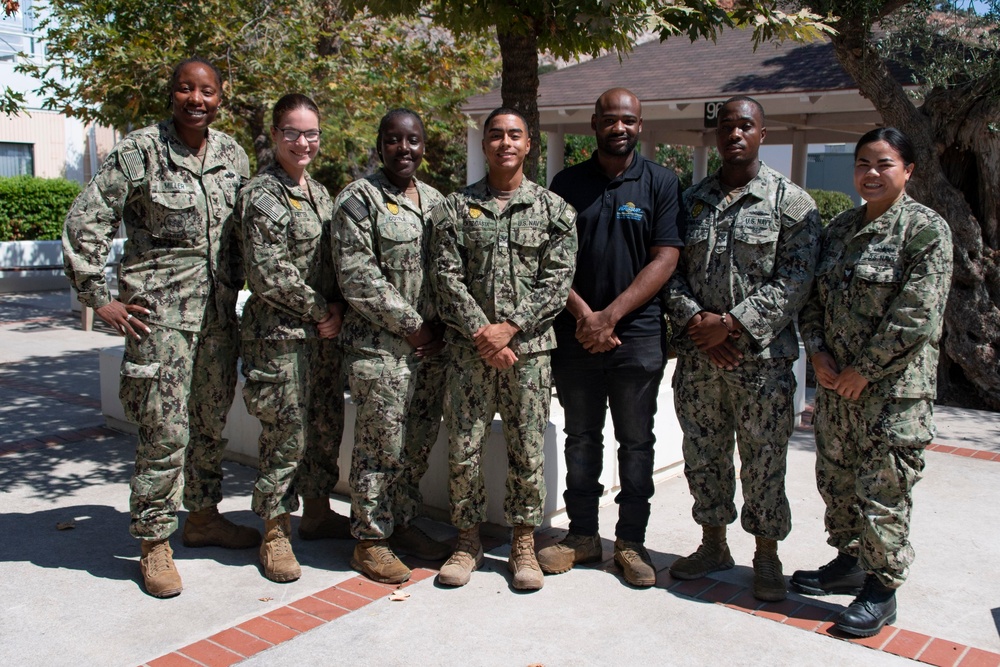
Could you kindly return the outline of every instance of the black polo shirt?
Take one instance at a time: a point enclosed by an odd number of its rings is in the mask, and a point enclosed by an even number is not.
[[[645,158],[635,150],[632,162],[622,175],[612,180],[601,169],[595,152],[588,161],[565,169],[554,177],[549,189],[562,197],[577,210],[578,252],[573,288],[593,311],[603,310],[619,295],[627,289],[649,260],[649,248],[656,246],[683,247],[678,180],[672,171]],[[622,318],[616,327],[618,337],[633,337],[659,334],[663,329],[663,305],[658,294]],[[566,336],[575,334],[575,320],[565,309],[555,320],[556,333]]]

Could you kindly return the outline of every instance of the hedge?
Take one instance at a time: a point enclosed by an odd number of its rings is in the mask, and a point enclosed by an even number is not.
[[[27,176],[0,177],[0,241],[47,240],[56,240],[61,238],[65,217],[73,201],[82,189],[78,183],[64,179],[46,179]]]
[[[835,217],[842,212],[846,210],[854,207],[854,203],[848,195],[842,192],[817,189],[810,189],[806,192],[815,200],[819,212],[822,224],[824,227]]]

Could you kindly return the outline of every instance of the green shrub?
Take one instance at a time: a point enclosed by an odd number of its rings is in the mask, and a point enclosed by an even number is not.
[[[45,240],[60,239],[65,218],[70,206],[82,188],[78,183],[64,179],[46,179],[27,176],[0,178],[0,241]]]
[[[822,224],[824,227],[835,217],[842,212],[854,207],[854,203],[848,195],[842,192],[817,189],[810,189],[806,192],[815,200],[819,212]]]

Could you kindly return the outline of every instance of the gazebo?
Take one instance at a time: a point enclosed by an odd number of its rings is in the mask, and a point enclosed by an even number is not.
[[[767,110],[768,145],[784,144],[792,147],[791,179],[798,184],[805,185],[808,145],[826,143],[850,143],[883,121],[836,59],[830,42],[763,44],[754,52],[749,30],[723,31],[716,42],[702,40],[692,43],[682,37],[643,43],[621,58],[612,54],[541,75],[538,100],[541,130],[547,134],[548,153],[546,183],[563,167],[565,134],[591,134],[590,122],[594,103],[603,91],[616,86],[628,88],[640,98],[643,108],[643,129],[641,146],[644,156],[652,158],[658,143],[694,146],[694,182],[707,175],[708,148],[715,145],[712,122],[719,103],[734,95],[753,95]],[[462,109],[477,125],[467,131],[467,180],[472,183],[486,174],[481,145],[481,124],[488,113],[502,103],[499,89],[469,98]],[[899,81],[910,80],[908,70],[899,66],[893,71]]]

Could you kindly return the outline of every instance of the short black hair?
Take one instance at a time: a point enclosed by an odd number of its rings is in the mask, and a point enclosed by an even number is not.
[[[905,165],[915,164],[915,149],[909,137],[900,130],[894,127],[881,127],[869,131],[860,138],[854,150],[854,158],[856,159],[861,148],[867,144],[884,141],[899,153]]]
[[[724,102],[722,106],[724,107],[733,102],[746,102],[752,104],[758,111],[761,117],[761,121],[765,121],[766,117],[764,109],[761,103],[752,97],[743,95],[731,97]]]
[[[508,107],[500,107],[493,110],[487,117],[483,126],[484,135],[489,128],[492,120],[501,115],[512,115],[518,117],[524,124],[526,130],[530,131],[527,119],[521,111]]]
[[[181,60],[175,67],[172,72],[170,86],[170,92],[173,93],[178,81],[181,71],[185,66],[195,63],[203,65],[209,68],[215,74],[219,88],[220,96],[221,96],[223,84],[223,78],[221,72],[215,64],[202,57],[196,56]]]
[[[307,96],[299,93],[292,93],[282,96],[276,103],[272,111],[272,125],[276,128],[278,128],[285,115],[294,110],[304,108],[314,112],[319,120],[320,116],[319,109],[313,100]]]

